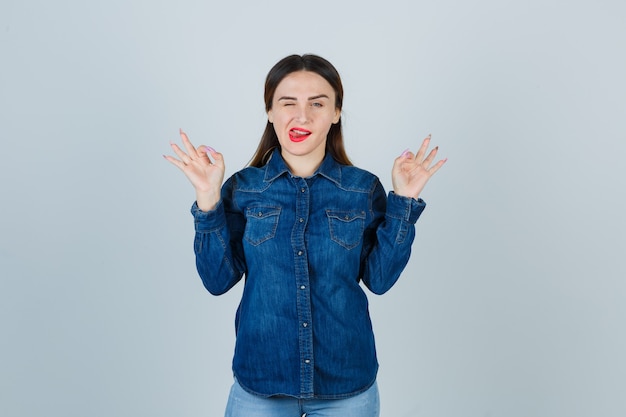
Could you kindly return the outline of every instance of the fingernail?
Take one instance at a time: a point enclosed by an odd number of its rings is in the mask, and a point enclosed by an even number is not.
[[[432,136],[432,134],[429,134],[428,137],[429,140]]]
[[[405,149],[401,154],[401,157],[405,157],[409,152],[409,148]]]
[[[205,152],[209,152],[213,153],[217,152],[213,148],[209,146],[205,146],[204,149],[205,147]]]
[[[438,146],[437,146],[433,149],[438,150]]]

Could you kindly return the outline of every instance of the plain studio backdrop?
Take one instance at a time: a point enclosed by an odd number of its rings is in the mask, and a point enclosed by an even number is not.
[[[288,54],[316,53],[336,64],[345,84],[344,126],[348,152],[355,164],[377,174],[389,190],[392,160],[408,147],[415,149],[429,132],[448,162],[423,191],[428,206],[418,224],[412,259],[396,286],[384,296],[369,295],[381,366],[379,377],[383,417],[621,417],[626,415],[626,239],[626,168],[626,4],[622,1],[460,1],[238,1],[25,1],[0,0],[0,126],[2,149],[0,168],[0,415],[8,417],[163,416],[205,417],[222,415],[232,380],[230,365],[234,343],[234,315],[242,285],[220,298],[206,293],[195,270],[193,254],[192,188],[181,172],[161,158],[183,127],[194,143],[211,145],[226,156],[227,176],[246,165],[256,147],[266,120],[262,98],[264,77],[275,62]]]

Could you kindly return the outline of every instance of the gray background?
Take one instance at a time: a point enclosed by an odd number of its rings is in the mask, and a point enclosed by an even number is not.
[[[427,1],[341,2],[251,1],[245,2],[109,0],[105,2],[0,0],[0,130],[2,139],[0,241],[0,416],[220,416],[232,381],[229,368],[234,340],[233,318],[241,287],[222,297],[209,296],[195,272],[192,248],[192,187],[180,172],[161,158],[182,126],[196,144],[206,143],[225,154],[228,176],[245,165],[254,151],[265,122],[262,95],[263,78],[275,62],[287,54],[313,52],[332,60],[342,74],[346,92],[344,119],[348,152],[356,164],[379,175],[388,189],[392,160],[407,147],[415,148],[429,132],[449,161],[422,193],[429,206],[419,222],[413,256],[399,283],[386,296],[369,296],[379,349],[382,416],[441,417],[605,417],[626,415],[626,350],[625,181],[626,131],[626,7],[622,1]]]

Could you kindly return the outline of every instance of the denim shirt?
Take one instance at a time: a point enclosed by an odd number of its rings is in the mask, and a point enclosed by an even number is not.
[[[246,275],[243,293],[235,318],[236,338],[233,372],[241,386],[251,393],[263,396],[284,395],[304,399],[314,398],[327,399],[344,398],[361,393],[374,383],[378,369],[373,332],[368,310],[368,301],[360,281],[373,293],[382,294],[393,286],[408,261],[414,234],[414,225],[425,206],[424,201],[399,196],[391,192],[387,197],[378,177],[357,167],[340,165],[328,154],[313,177],[303,178],[292,175],[279,152],[275,151],[264,168],[248,167],[233,175],[223,186],[221,200],[213,211],[201,212],[195,203],[192,208],[196,231],[194,243],[197,269],[206,289],[214,295],[224,294]]]

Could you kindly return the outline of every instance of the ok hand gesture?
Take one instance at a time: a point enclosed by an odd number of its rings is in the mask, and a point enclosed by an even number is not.
[[[392,170],[392,183],[395,194],[416,199],[420,196],[419,195],[428,181],[447,160],[447,158],[439,161],[435,164],[431,166],[432,162],[437,154],[438,147],[436,147],[425,157],[431,138],[430,134],[423,142],[418,152],[415,156],[408,150],[395,159]]]
[[[220,199],[220,193],[225,170],[224,160],[222,154],[207,146],[194,147],[185,133],[181,129],[180,134],[186,153],[176,144],[172,142],[171,145],[172,149],[179,159],[169,156],[164,155],[164,158],[177,167],[185,174],[195,188],[198,207],[203,211],[208,211],[214,209]]]

